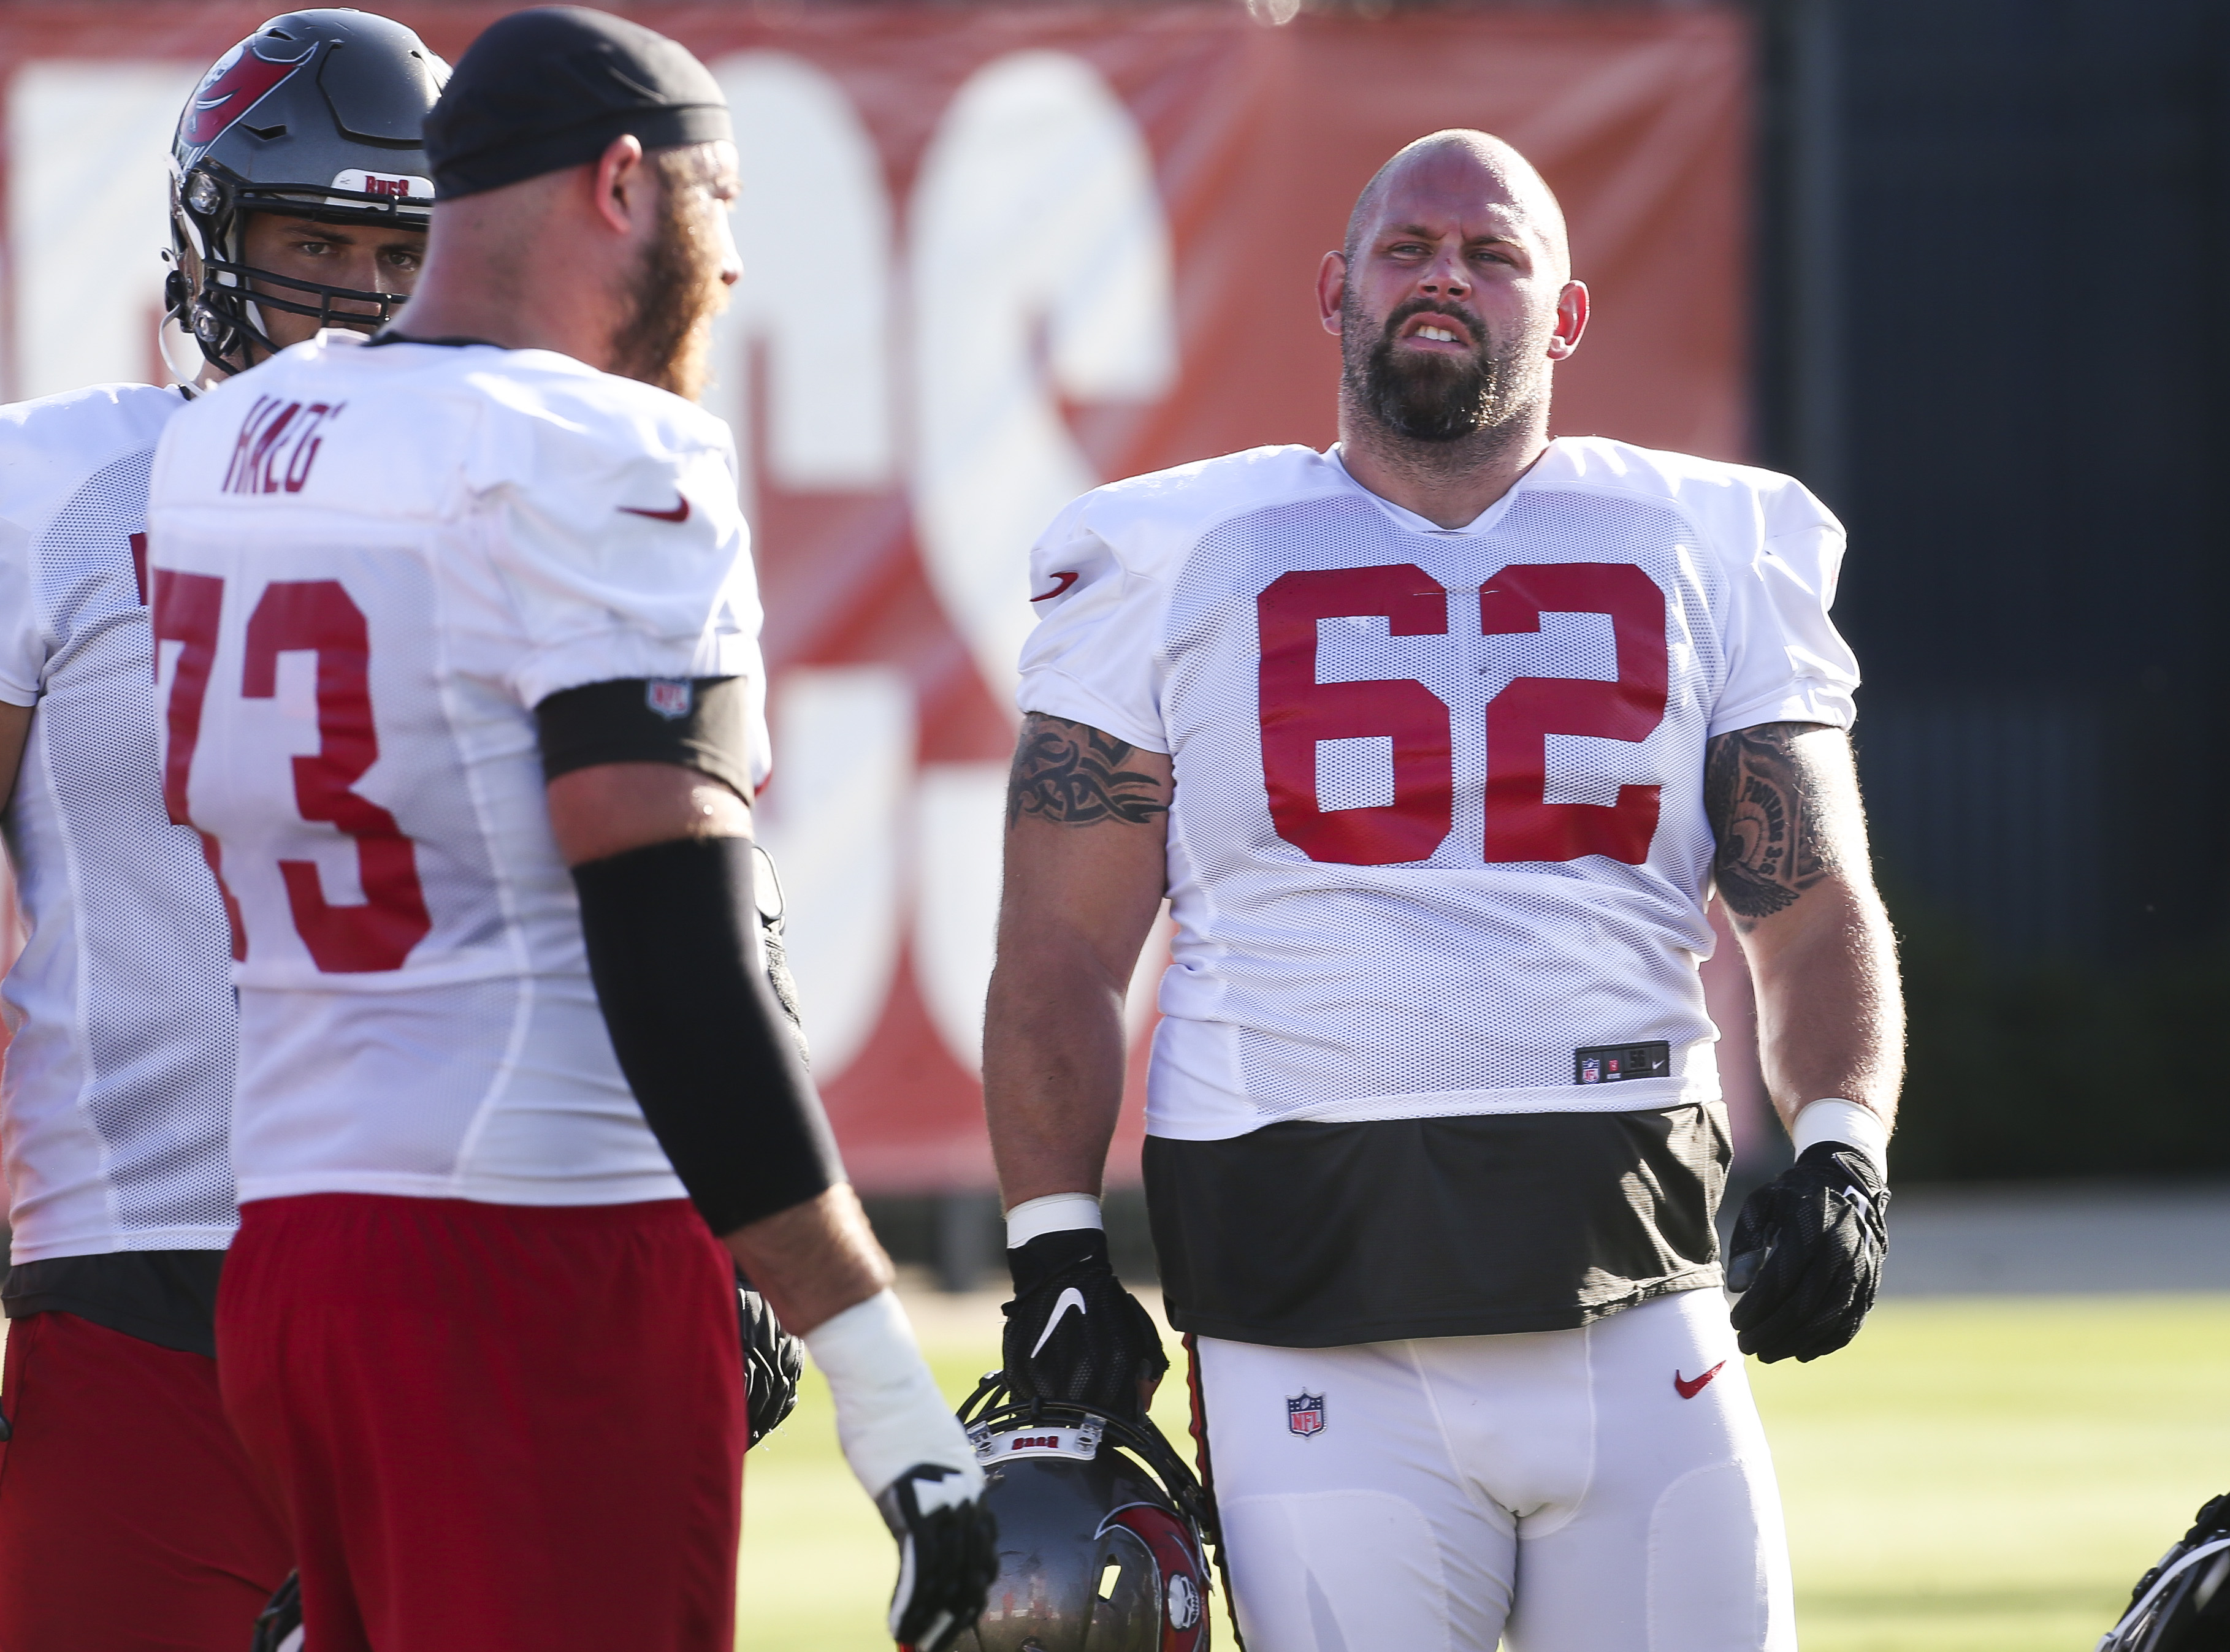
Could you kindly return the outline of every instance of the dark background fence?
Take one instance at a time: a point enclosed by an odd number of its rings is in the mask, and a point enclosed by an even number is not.
[[[1866,670],[1857,738],[1880,871],[1903,940],[1912,1018],[1911,1070],[1898,1146],[1900,1179],[2220,1172],[2230,1166],[2230,945],[2226,945],[2225,518],[2221,499],[2230,333],[2230,8],[2201,0],[1776,0],[1756,9],[1761,53],[1757,448],[1763,462],[1803,475],[1847,520],[1853,543],[1837,612]]]

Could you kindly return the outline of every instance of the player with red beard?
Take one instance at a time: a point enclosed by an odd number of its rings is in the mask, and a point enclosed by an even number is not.
[[[169,427],[154,464],[151,546],[157,636],[177,644],[166,673],[168,761],[184,815],[206,835],[235,916],[242,1051],[233,1144],[243,1213],[217,1315],[225,1405],[253,1459],[284,1488],[300,1556],[304,1631],[315,1652],[726,1651],[732,1646],[744,1416],[732,1268],[739,1261],[830,1379],[847,1456],[901,1545],[893,1637],[932,1652],[975,1619],[994,1565],[979,1468],[922,1360],[760,958],[749,801],[769,771],[757,601],[728,430],[697,406],[711,319],[738,273],[726,217],[737,164],[719,84],[684,48],[632,22],[581,8],[545,8],[497,22],[467,51],[425,129],[437,196],[424,275],[409,305],[372,341],[330,332],[200,401]]]

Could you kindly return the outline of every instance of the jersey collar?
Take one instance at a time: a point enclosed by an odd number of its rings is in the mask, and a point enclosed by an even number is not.
[[[1374,492],[1357,480],[1345,467],[1337,442],[1324,451],[1324,457],[1352,491],[1367,499],[1407,531],[1440,537],[1481,535],[1491,530],[1519,495],[1540,483],[1571,475],[1574,466],[1561,438],[1553,438],[1541,454],[1504,495],[1472,521],[1458,528],[1446,528]]]

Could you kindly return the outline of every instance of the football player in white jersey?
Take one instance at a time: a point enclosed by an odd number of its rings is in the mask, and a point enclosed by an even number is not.
[[[236,1212],[227,1136],[234,1073],[235,1016],[225,916],[198,839],[165,817],[145,562],[148,472],[157,437],[188,394],[177,388],[112,383],[0,409],[0,800],[30,939],[0,988],[11,1034],[0,1099],[14,1263],[2,1295],[10,1325],[0,1400],[0,1644],[13,1652],[245,1648],[258,1612],[292,1562],[283,1522],[222,1417],[214,1360],[214,1298]],[[438,90],[441,65],[407,28],[359,11],[311,11],[276,17],[213,66],[181,115],[175,139],[169,351],[182,383],[212,382],[331,321],[372,327],[397,307],[416,274],[430,198],[416,134]]]
[[[1720,1652],[1794,1646],[1785,1551],[1771,1468],[1737,1351],[1811,1359],[1847,1342],[1870,1305],[1883,1253],[1885,1141],[1901,1073],[1901,1001],[1847,743],[1856,665],[1827,617],[1844,538],[1829,513],[1789,478],[1597,438],[1549,438],[1550,375],[1577,347],[1589,315],[1554,196],[1521,155],[1481,132],[1441,132],[1402,150],[1372,180],[1318,280],[1322,319],[1344,351],[1337,447],[1260,449],[1103,487],[1070,506],[1036,547],[996,964],[984,1068],[1015,1272],[1006,1365],[1026,1389],[1116,1409],[1135,1406],[1164,1366],[1150,1324],[1110,1270],[1095,1193],[1123,1087],[1122,990],[1165,892],[1177,928],[1148,1087],[1147,1193],[1170,1323],[1185,1333],[1241,1628],[1259,1652],[1424,1647],[1570,1652]],[[1748,1290],[1729,1321],[1713,1226],[1729,1141],[1697,966],[1712,945],[1705,905],[1716,880],[1756,977],[1765,1075],[1800,1157],[1744,1210],[1729,1272]]]
[[[733,1644],[744,1417],[732,1269],[739,1260],[829,1378],[847,1456],[901,1545],[893,1636],[932,1652],[975,1618],[996,1563],[975,1456],[920,1357],[758,955],[749,800],[768,770],[757,600],[728,430],[695,404],[712,318],[738,273],[726,217],[737,164],[719,82],[675,42],[592,10],[545,7],[494,22],[466,53],[424,130],[437,197],[422,281],[396,323],[371,342],[330,331],[201,398],[167,427],[153,466],[151,552],[168,763],[234,912],[241,1050],[233,1145],[242,1210],[216,1322],[226,1410],[252,1457],[284,1490],[299,1553],[306,1642],[319,1652],[727,1651]]]

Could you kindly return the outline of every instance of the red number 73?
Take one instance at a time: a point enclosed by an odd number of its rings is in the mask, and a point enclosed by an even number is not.
[[[329,822],[356,841],[364,903],[337,905],[327,902],[316,864],[305,859],[278,863],[295,928],[321,973],[368,973],[397,969],[431,928],[411,843],[390,813],[351,789],[379,755],[369,692],[369,639],[365,616],[338,581],[274,582],[267,586],[248,623],[242,697],[270,698],[275,695],[277,658],[283,652],[309,652],[315,657],[319,751],[292,759],[297,809],[305,820]],[[153,633],[158,652],[165,640],[182,645],[165,711],[168,741],[163,781],[165,806],[172,821],[189,826],[187,786],[216,646],[225,582],[216,576],[158,569],[153,574]],[[246,959],[248,942],[239,906],[224,880],[218,844],[204,832],[203,848],[224,897],[236,960]]]
[[[1453,825],[1453,759],[1451,715],[1446,702],[1419,681],[1402,679],[1318,683],[1318,621],[1342,617],[1384,616],[1393,636],[1447,635],[1450,592],[1413,563],[1284,574],[1260,595],[1260,710],[1265,781],[1278,834],[1317,862],[1378,865],[1427,860]],[[1546,737],[1553,734],[1640,742],[1663,721],[1668,696],[1665,595],[1649,575],[1633,564],[1597,562],[1506,566],[1479,595],[1481,631],[1489,636],[1539,632],[1542,613],[1606,614],[1613,623],[1618,678],[1517,678],[1487,704],[1484,858],[1490,863],[1562,862],[1595,853],[1631,865],[1645,861],[1659,820],[1660,787],[1624,784],[1612,805],[1546,802]],[[1391,738],[1395,797],[1389,805],[1323,811],[1318,797],[1318,742],[1360,737]]]

